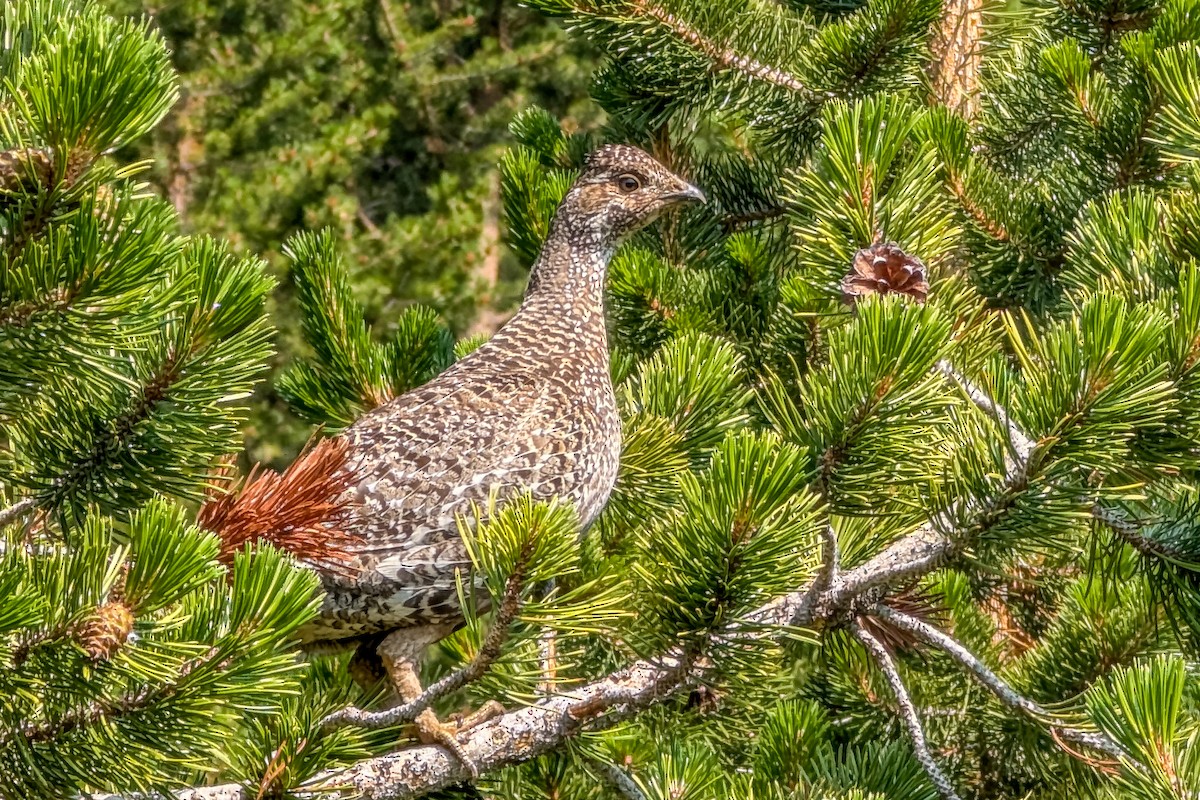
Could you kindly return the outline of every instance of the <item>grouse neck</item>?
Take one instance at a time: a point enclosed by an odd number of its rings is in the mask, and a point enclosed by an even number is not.
[[[540,254],[532,269],[525,302],[555,300],[566,306],[602,309],[606,273],[615,248],[599,230],[560,215],[554,222]]]

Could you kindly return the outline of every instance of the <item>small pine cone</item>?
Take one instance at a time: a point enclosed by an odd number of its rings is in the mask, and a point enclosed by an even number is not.
[[[109,186],[105,185],[101,185],[96,188],[93,210],[93,214],[99,218],[105,218],[109,216],[118,205],[117,196]]]
[[[908,255],[897,245],[890,243],[881,243],[859,250],[855,255],[851,272],[843,279],[841,286],[845,303],[854,304],[859,298],[873,294],[885,295],[895,293],[903,294],[923,303],[929,291],[925,266],[918,258]]]
[[[98,607],[93,614],[75,628],[75,638],[93,661],[103,661],[112,658],[129,637],[134,623],[134,616],[131,609],[123,602],[113,601]]]
[[[31,148],[26,148],[0,152],[0,192],[36,191],[37,185],[49,187],[54,179],[54,165],[51,153],[47,150]]]

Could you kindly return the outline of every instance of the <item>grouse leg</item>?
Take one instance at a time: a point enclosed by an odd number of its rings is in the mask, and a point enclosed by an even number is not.
[[[395,630],[378,645],[377,652],[401,702],[408,703],[420,696],[423,691],[419,678],[418,667],[421,657],[428,646],[450,634],[454,629],[455,625],[430,625]],[[461,719],[446,723],[439,720],[431,708],[426,708],[414,720],[419,740],[426,744],[438,744],[446,748],[466,767],[473,777],[477,777],[479,771],[456,738],[459,734],[503,713],[503,709],[496,701],[490,701],[477,711]]]

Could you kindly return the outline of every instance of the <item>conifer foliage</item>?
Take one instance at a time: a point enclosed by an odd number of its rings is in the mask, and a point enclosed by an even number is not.
[[[155,159],[145,178],[181,213],[188,230],[219,236],[238,252],[259,254],[277,276],[287,268],[281,245],[296,230],[322,228],[337,242],[368,318],[387,328],[413,300],[432,306],[458,331],[493,331],[523,288],[524,275],[502,243],[497,161],[511,141],[507,127],[513,115],[534,102],[583,127],[601,113],[586,97],[591,63],[586,42],[568,37],[557,25],[515,0],[254,0],[178,0],[158,5],[139,0],[102,0],[109,12],[138,19],[147,12],[169,46],[182,95],[164,122],[124,152]],[[251,457],[286,467],[309,436],[307,429],[266,384],[253,400],[246,435]],[[298,318],[285,281],[269,305],[280,355],[272,364],[283,369],[303,346]]]
[[[313,610],[315,580],[269,547],[219,560],[221,542],[191,522],[190,504],[201,497],[219,459],[238,451],[245,400],[270,354],[263,303],[271,284],[256,259],[234,257],[217,241],[181,237],[173,210],[136,180],[144,164],[121,164],[107,154],[151,130],[175,100],[175,82],[162,41],[141,24],[115,22],[95,9],[55,0],[0,5],[0,438],[0,796],[7,798],[63,797],[98,788],[151,789],[191,782],[239,757],[237,730],[247,716],[266,714],[297,688],[298,666],[287,637]]]
[[[283,642],[312,606],[312,583],[267,544],[222,566],[220,541],[190,524],[181,504],[196,496],[236,430],[235,403],[266,356],[259,302],[266,287],[255,264],[172,232],[172,218],[103,153],[154,123],[171,96],[160,43],[143,29],[45,0],[5,10],[4,261],[0,322],[6,547],[0,569],[5,701],[0,756],[28,793],[230,781],[189,795],[245,798],[342,789],[370,797],[473,796],[504,798],[867,800],[1194,798],[1200,791],[1200,530],[1200,166],[1200,4],[1193,0],[1025,2],[1012,14],[981,1],[531,0],[607,54],[593,87],[609,126],[595,134],[568,133],[548,111],[519,114],[501,171],[508,243],[529,264],[584,154],[603,139],[638,143],[707,191],[711,203],[662,220],[617,253],[607,286],[613,366],[626,432],[617,490],[597,525],[580,538],[570,508],[521,500],[461,524],[481,580],[461,580],[467,609],[485,587],[493,603],[440,645],[420,699],[399,708],[347,683],[343,657],[313,655],[302,680]],[[409,310],[390,334],[372,330],[328,233],[297,236],[287,248],[313,358],[293,364],[279,388],[305,417],[335,429],[470,352],[427,311]],[[509,711],[460,737],[479,779],[454,755],[408,741],[404,725],[432,703],[443,714],[491,701]],[[241,490],[264,508],[287,475]]]

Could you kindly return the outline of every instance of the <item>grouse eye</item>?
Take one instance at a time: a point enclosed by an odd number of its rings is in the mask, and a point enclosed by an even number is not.
[[[618,185],[622,192],[629,193],[633,192],[641,188],[642,182],[637,176],[630,174],[623,174],[618,179]]]

